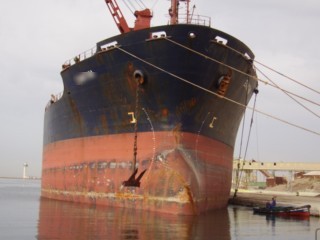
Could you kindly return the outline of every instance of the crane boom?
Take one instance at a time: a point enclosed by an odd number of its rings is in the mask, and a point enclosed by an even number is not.
[[[130,32],[130,29],[116,1],[117,0],[105,0],[105,1],[112,16],[114,20],[117,25],[117,26],[121,33],[125,33]]]
[[[128,26],[127,22],[122,13],[118,5],[116,0],[105,0],[105,1],[112,16],[118,28],[121,33],[126,33],[131,31],[132,29]],[[134,30],[144,29],[145,28],[149,28],[152,16],[151,10],[147,8],[143,10],[134,12],[134,16],[136,17],[135,25],[133,29]]]

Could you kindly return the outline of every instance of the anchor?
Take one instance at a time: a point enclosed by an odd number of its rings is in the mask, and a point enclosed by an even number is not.
[[[140,173],[138,177],[136,178],[135,178],[138,171],[138,168],[135,169],[135,170],[127,181],[123,181],[122,184],[123,186],[130,187],[140,187],[141,182],[140,181],[147,169],[146,169]]]

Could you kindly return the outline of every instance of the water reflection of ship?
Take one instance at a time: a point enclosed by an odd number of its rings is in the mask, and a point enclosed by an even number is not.
[[[163,214],[146,211],[122,208],[109,208],[84,204],[78,204],[42,198],[40,204],[38,231],[37,239],[41,240],[46,239],[110,239],[208,239],[206,238],[215,239],[230,240],[230,223],[227,209],[219,210],[211,212],[198,216],[179,216],[168,214]]]

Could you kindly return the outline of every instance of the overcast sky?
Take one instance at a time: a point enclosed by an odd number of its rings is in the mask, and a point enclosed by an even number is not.
[[[1,111],[0,138],[0,176],[22,176],[23,162],[29,163],[29,175],[41,177],[43,124],[44,108],[52,93],[60,93],[63,89],[60,74],[62,64],[68,59],[94,46],[96,42],[119,33],[109,13],[104,0],[12,0],[8,1],[0,1],[0,107]],[[275,1],[239,0],[211,1],[199,0],[194,2],[197,13],[211,17],[213,27],[226,32],[238,38],[251,48],[257,60],[311,87],[320,91],[320,13],[320,0],[287,0]],[[320,136],[285,124],[257,113],[255,117],[247,154],[247,158],[263,161],[296,161],[315,162],[320,160]],[[320,133],[320,119],[304,109],[280,91],[260,83],[256,109],[319,133]],[[320,95],[297,85],[280,76],[275,75],[256,64],[259,69],[283,88],[320,104]],[[166,0],[146,0],[145,4],[151,8],[155,5],[153,25],[167,24],[166,13],[170,3]],[[319,115],[319,106],[302,102]],[[235,151],[235,156],[239,157],[239,138]],[[252,114],[248,110],[246,127]],[[123,11],[128,20],[130,12]],[[260,79],[267,79],[259,74]],[[161,11],[156,11],[158,6]],[[243,145],[247,141],[246,136]]]

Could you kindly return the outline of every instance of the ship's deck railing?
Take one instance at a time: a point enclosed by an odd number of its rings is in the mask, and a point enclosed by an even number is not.
[[[45,110],[53,104],[62,98],[63,94],[63,92],[61,92],[57,94],[53,94],[52,93],[51,98],[47,104],[45,108]]]
[[[211,18],[207,16],[199,15],[189,15],[187,18],[187,14],[180,14],[179,17],[178,23],[181,24],[187,24],[200,25],[207,26],[211,27]],[[97,51],[97,47],[95,46],[90,49],[83,52],[68,60],[62,65],[62,70],[66,69],[71,66],[94,55]],[[111,43],[112,47],[114,44]]]
[[[187,14],[180,14],[179,17],[178,21],[181,25],[182,23],[186,24],[190,24],[199,25],[207,26],[211,27],[211,18],[207,16],[199,15],[189,15],[187,18]]]
[[[93,47],[92,48],[81,53],[76,56],[75,57],[68,60],[62,65],[62,68],[65,69],[75,64],[92,56],[96,53],[97,49],[96,47],[97,46]]]

